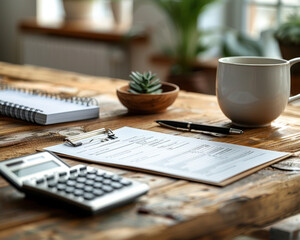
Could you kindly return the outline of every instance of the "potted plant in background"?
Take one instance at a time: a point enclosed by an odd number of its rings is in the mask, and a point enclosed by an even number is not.
[[[222,36],[220,42],[221,49],[221,53],[223,57],[238,56],[263,56],[263,49],[262,45],[259,40],[256,40],[244,33],[236,30],[234,29],[227,28],[222,31]]]
[[[176,83],[182,90],[197,91],[203,91],[203,88],[207,87],[199,75],[194,72],[196,57],[207,48],[201,43],[201,37],[203,34],[198,28],[198,18],[205,10],[207,6],[216,1],[214,0],[152,0],[156,4],[165,12],[174,31],[175,45],[173,49],[170,49],[170,56],[174,59],[174,63],[171,69],[169,79],[168,81]]]
[[[174,84],[163,82],[155,78],[157,76],[149,71],[149,72],[143,74],[138,72],[132,72],[130,76],[131,80],[128,84],[117,89],[117,95],[120,101],[124,106],[128,108],[129,112],[146,114],[153,113],[157,113],[165,111],[176,99],[179,91],[179,87]]]
[[[287,21],[280,25],[276,31],[275,32],[275,37],[278,41],[281,52],[283,58],[287,60],[300,56],[300,14],[293,14],[288,17]],[[294,73],[298,75],[300,74],[300,69],[299,65],[296,65],[292,67],[292,73]]]

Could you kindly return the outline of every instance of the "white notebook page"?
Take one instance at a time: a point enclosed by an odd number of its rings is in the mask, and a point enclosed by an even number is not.
[[[88,108],[93,108],[96,106],[92,106],[88,107],[79,103],[80,104],[75,104],[71,102],[67,102],[63,100],[51,98],[50,97],[35,95],[32,94],[19,91],[7,90],[0,90],[0,100],[22,105],[37,109],[43,110],[43,113],[47,114],[60,113],[80,110]]]

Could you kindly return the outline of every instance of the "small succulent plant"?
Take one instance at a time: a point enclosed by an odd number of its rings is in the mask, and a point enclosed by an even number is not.
[[[132,93],[139,94],[146,94],[144,93],[151,94],[157,94],[162,92],[161,86],[160,79],[156,78],[156,74],[152,74],[149,70],[147,73],[131,72],[130,76],[131,80],[129,84],[130,88],[128,91]]]

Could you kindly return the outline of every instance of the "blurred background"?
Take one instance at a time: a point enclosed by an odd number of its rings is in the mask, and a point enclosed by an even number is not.
[[[300,0],[117,0],[0,0],[0,61],[18,64],[28,64],[81,73],[89,75],[128,79],[130,71],[138,71],[142,72],[150,70],[156,73],[162,80],[177,83],[183,90],[215,94],[215,77],[218,58],[228,56],[265,56],[289,59],[300,56]],[[299,67],[293,67],[293,74],[292,91],[296,93],[300,91]]]

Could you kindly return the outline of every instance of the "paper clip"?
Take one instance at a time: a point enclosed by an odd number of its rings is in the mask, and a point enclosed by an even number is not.
[[[65,138],[65,141],[71,145],[71,146],[76,147],[83,145],[83,142],[79,140],[83,140],[91,137],[94,136],[103,134],[105,137],[97,139],[98,140],[99,140],[102,142],[110,140],[115,139],[117,138],[111,129],[108,129],[102,128],[100,129],[84,133],[74,136]],[[95,140],[93,139],[92,139],[87,143],[89,143]]]

